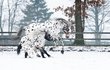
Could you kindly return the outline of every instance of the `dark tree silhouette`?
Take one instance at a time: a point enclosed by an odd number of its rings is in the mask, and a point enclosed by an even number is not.
[[[49,12],[49,10],[46,5],[46,2],[43,0],[31,0],[31,2],[30,0],[31,4],[27,5],[25,10],[23,10],[21,11],[25,14],[24,19],[23,19],[20,21],[25,23],[26,22],[43,22],[47,20],[48,20],[51,15],[52,13],[53,15],[53,12]]]
[[[75,37],[75,41],[74,44],[77,45],[84,45],[83,35],[84,34],[80,34],[80,31],[82,33],[84,30],[83,24],[82,24],[81,11],[81,2],[82,4],[81,0],[75,0],[75,22],[76,32],[79,32],[77,33],[76,33]]]

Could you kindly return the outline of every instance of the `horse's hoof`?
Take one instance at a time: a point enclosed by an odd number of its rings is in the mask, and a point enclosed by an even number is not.
[[[49,54],[48,57],[51,57]]]
[[[49,51],[53,51],[53,48],[50,48]]]
[[[29,53],[25,52],[25,58],[27,58],[28,54]]]
[[[45,58],[47,57],[43,57],[41,58]]]
[[[32,58],[30,55],[29,58]]]
[[[64,50],[61,50],[61,53],[64,54]]]
[[[36,55],[38,57],[42,57],[40,55]]]

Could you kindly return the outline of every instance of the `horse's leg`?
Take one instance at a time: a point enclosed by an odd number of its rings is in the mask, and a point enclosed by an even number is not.
[[[43,49],[41,48],[39,48],[39,49],[41,53],[42,58],[45,58]]]
[[[53,51],[54,48],[58,47],[58,45],[57,40],[52,41],[54,42],[54,46],[49,49],[51,51]]]
[[[61,53],[64,54],[64,44],[62,39],[59,39],[60,43],[61,41],[62,47]]]
[[[42,48],[43,52],[49,57],[51,57],[43,47]]]
[[[37,54],[36,55],[37,57],[41,57],[36,51]]]
[[[29,53],[25,52],[25,58],[27,58],[28,54]]]
[[[35,52],[37,57],[42,57],[38,54],[37,50],[39,49],[35,47],[33,48]]]
[[[20,43],[17,47],[17,54],[19,55],[22,48],[21,44]]]
[[[55,47],[53,48],[58,47],[58,44],[57,39],[54,41]]]

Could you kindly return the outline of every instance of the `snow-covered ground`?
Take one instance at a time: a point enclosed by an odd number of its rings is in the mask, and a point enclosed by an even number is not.
[[[62,55],[60,52],[56,52],[48,51],[49,55],[50,53],[52,57],[48,58],[49,57],[45,58],[41,58],[37,57],[33,58],[29,58],[25,59],[24,57],[24,53],[22,51],[20,55],[18,55],[17,56],[16,51],[1,51],[0,54],[0,70],[110,70],[110,52],[98,52],[92,51],[88,52],[84,51],[86,52],[69,51],[67,51]]]

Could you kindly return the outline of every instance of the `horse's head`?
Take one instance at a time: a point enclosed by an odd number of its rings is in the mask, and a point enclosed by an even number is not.
[[[66,38],[69,38],[69,36],[71,28],[71,22],[68,21],[62,18],[57,18],[58,22],[59,20],[60,22],[63,26],[62,27],[63,32],[66,34]]]
[[[69,30],[70,32],[69,26],[64,26],[63,29],[62,29],[65,34],[66,34],[66,38],[69,38]]]

